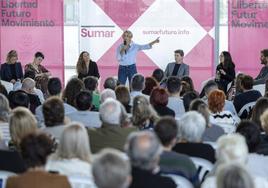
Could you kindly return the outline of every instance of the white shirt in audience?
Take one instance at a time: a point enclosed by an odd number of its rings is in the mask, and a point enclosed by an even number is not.
[[[250,153],[248,156],[248,160],[246,164],[247,168],[247,169],[251,169],[249,171],[251,175],[252,175],[268,179],[268,156],[267,156],[260,154],[254,153]]]
[[[51,171],[58,172],[63,175],[70,176],[85,176],[91,178],[92,178],[91,165],[90,163],[83,161],[77,158],[67,159],[57,160],[51,159],[53,158],[53,154],[51,157],[49,157],[46,165],[45,168],[47,171]]]
[[[183,100],[177,97],[174,97],[172,96],[168,98],[168,102],[167,107],[168,107],[174,111],[175,112],[175,116],[177,117],[181,117],[185,112],[184,103],[183,105]]]
[[[70,113],[66,116],[69,117],[71,121],[74,121],[83,123],[86,127],[95,128],[100,128],[102,123],[101,122],[99,116],[99,112],[89,111],[77,111]]]

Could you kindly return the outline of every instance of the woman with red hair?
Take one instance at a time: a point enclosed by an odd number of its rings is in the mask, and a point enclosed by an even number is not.
[[[175,117],[175,112],[169,108],[167,107],[168,101],[168,96],[169,98],[167,91],[165,89],[157,87],[158,88],[154,88],[151,94],[150,98],[150,102],[153,106],[154,108],[157,112],[159,116],[166,116],[166,115],[170,116]]]
[[[233,116],[231,112],[227,111],[224,111],[225,100],[226,98],[224,92],[220,90],[215,90],[211,92],[208,97],[208,105],[210,110],[212,114],[211,123],[212,123],[221,127],[224,129],[225,133],[231,133],[235,131],[235,125],[239,122],[236,122],[236,120]]]

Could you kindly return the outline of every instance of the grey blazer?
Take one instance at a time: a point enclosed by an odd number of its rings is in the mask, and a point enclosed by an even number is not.
[[[177,77],[182,78],[184,76],[189,76],[189,65],[182,63],[181,64],[176,76],[179,76]],[[165,76],[167,77],[171,76],[174,69],[176,63],[174,62],[170,63],[169,63],[166,68],[165,72]]]

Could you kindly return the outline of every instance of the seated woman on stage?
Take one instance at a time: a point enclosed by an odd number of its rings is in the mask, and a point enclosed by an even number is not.
[[[98,78],[100,77],[97,64],[95,63],[97,62],[92,61],[88,52],[84,51],[79,55],[79,58],[77,62],[76,69],[78,76],[79,79],[83,79],[85,77],[90,76],[94,76]]]
[[[235,76],[235,65],[232,60],[232,58],[229,52],[225,51],[223,51],[220,55],[220,63],[217,67],[216,70],[216,77],[215,81],[216,81],[219,87],[219,89],[223,90],[226,94],[227,91],[227,88],[228,84],[234,80]]]
[[[0,76],[1,74],[1,80],[8,81],[6,82],[10,82],[13,84],[17,81],[21,81],[21,80],[23,77],[23,73],[22,69],[21,64],[20,62],[17,62],[18,58],[17,52],[14,50],[12,50],[8,52],[6,60],[6,63],[2,64],[1,67]]]
[[[51,76],[51,73],[41,64],[42,60],[43,62],[44,56],[42,52],[36,52],[34,56],[34,58],[33,62],[25,65],[25,73],[29,71],[31,71],[35,73],[35,78],[34,78],[36,82],[36,88],[41,89],[44,94],[48,93],[47,92],[47,85],[49,76]]]

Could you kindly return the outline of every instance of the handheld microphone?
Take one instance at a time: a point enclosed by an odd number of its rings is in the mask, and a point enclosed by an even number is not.
[[[126,46],[127,45],[127,41],[125,39],[123,44]],[[125,55],[127,52],[127,48],[125,51]]]

